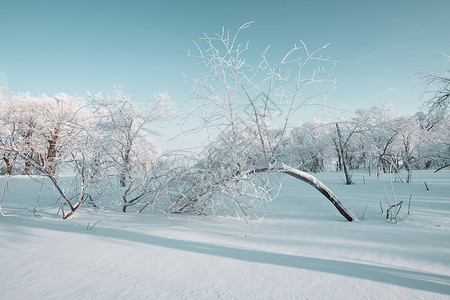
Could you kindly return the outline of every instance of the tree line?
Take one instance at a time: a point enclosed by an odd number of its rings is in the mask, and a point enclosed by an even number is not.
[[[396,116],[390,104],[357,110],[352,117],[331,123],[316,121],[300,124],[296,120],[300,111],[324,97],[335,85],[337,78],[331,74],[337,62],[323,55],[328,45],[310,51],[302,41],[277,59],[278,63],[270,63],[277,58],[266,49],[256,62],[247,57],[248,43],[239,43],[239,33],[252,23],[246,23],[234,35],[227,31],[211,36],[205,34],[196,45],[194,57],[202,68],[200,73],[190,79],[198,106],[190,117],[196,117],[198,126],[191,131],[207,130],[209,142],[200,153],[178,152],[161,152],[150,137],[164,121],[175,119],[174,106],[166,92],[157,94],[146,100],[135,101],[132,93],[116,87],[108,94],[91,94],[85,99],[61,93],[51,97],[44,95],[36,97],[28,93],[13,94],[6,91],[0,91],[0,153],[2,161],[1,171],[3,175],[23,174],[49,185],[61,197],[60,210],[64,219],[68,218],[84,203],[94,204],[102,199],[109,199],[127,212],[132,207],[138,212],[156,208],[169,213],[220,214],[233,215],[246,218],[257,211],[260,205],[277,197],[281,189],[278,176],[288,175],[308,184],[325,196],[349,222],[358,219],[330,189],[317,179],[312,173],[332,169],[344,171],[347,185],[352,183],[351,170],[358,169],[375,170],[379,178],[386,172],[408,171],[406,181],[410,183],[413,170],[446,167],[450,161],[449,120],[447,112],[436,114],[435,100],[444,101],[441,94],[433,94],[428,102],[430,110],[410,116]],[[71,177],[70,184],[63,180],[62,174]],[[430,79],[430,87],[436,82]]]

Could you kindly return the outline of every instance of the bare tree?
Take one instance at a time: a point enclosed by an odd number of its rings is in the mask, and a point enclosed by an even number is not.
[[[90,133],[98,147],[98,153],[109,174],[118,174],[119,184],[122,189],[120,198],[123,212],[126,212],[128,206],[134,205],[143,199],[148,193],[148,187],[150,183],[153,164],[157,157],[159,151],[157,145],[153,143],[150,137],[158,123],[171,117],[170,111],[172,106],[169,95],[165,92],[156,94],[155,98],[139,102],[135,101],[132,92],[124,92],[121,87],[114,87],[112,94],[104,96],[100,93],[93,95],[89,93],[89,99],[92,106],[96,124],[94,131]],[[106,190],[115,190],[114,185],[107,179],[105,183],[109,186]]]
[[[425,83],[424,96],[426,97],[424,107],[428,113],[429,126],[427,127],[430,128],[445,117],[448,113],[450,105],[450,70],[444,67],[433,72],[427,74],[422,77],[422,81]],[[443,65],[450,62],[450,56],[445,55],[444,58]]]
[[[435,124],[430,129],[429,125],[429,121],[426,115],[423,112],[416,114],[415,118],[419,122],[420,130],[419,129],[420,134],[419,143],[416,148],[416,153],[420,159],[417,163],[420,163],[422,168],[428,169],[429,168],[436,168],[436,172],[450,166],[450,115],[448,115]]]
[[[427,119],[428,121],[427,130],[431,130],[435,126],[443,120],[445,120],[449,113],[450,103],[450,68],[443,67],[435,71],[427,74],[422,77],[422,81],[425,83],[425,87],[423,95],[427,97],[423,106],[427,112]],[[447,157],[442,164],[438,167],[437,171],[450,166],[448,158],[450,156],[450,149],[448,142],[440,145],[440,146],[444,146],[443,156]],[[443,66],[450,63],[450,56],[444,54],[444,60],[442,64]]]
[[[364,143],[369,146],[371,150],[370,157],[374,158],[377,169],[377,178],[380,179],[384,173],[389,173],[393,168],[396,173],[400,167],[401,159],[400,154],[398,153],[396,144],[399,133],[399,120],[395,118],[394,112],[394,108],[392,104],[387,103],[380,106],[374,106],[366,110],[358,110],[357,113],[359,120],[356,122],[363,124],[362,130],[364,134]]]
[[[335,78],[329,74],[336,64],[334,60],[324,57],[322,53],[327,45],[311,52],[302,41],[285,54],[277,65],[270,63],[269,47],[262,53],[260,61],[252,64],[245,57],[249,43],[239,44],[238,38],[241,31],[250,26],[247,22],[233,35],[224,30],[219,34],[212,36],[205,34],[201,41],[205,45],[205,49],[196,43],[198,54],[193,56],[199,59],[204,69],[198,77],[192,79],[197,98],[201,103],[199,110],[203,119],[202,126],[215,133],[218,138],[212,140],[213,148],[218,150],[209,165],[216,165],[212,172],[221,171],[218,182],[219,190],[223,190],[223,185],[228,187],[230,202],[237,201],[232,192],[246,195],[252,186],[256,198],[263,199],[271,189],[270,185],[256,183],[258,179],[269,173],[285,173],[312,185],[332,202],[341,214],[350,222],[357,219],[330,190],[313,176],[284,164],[281,158],[282,149],[292,125],[291,121],[303,107],[313,104],[325,95],[335,84]],[[239,202],[234,203],[239,206]]]

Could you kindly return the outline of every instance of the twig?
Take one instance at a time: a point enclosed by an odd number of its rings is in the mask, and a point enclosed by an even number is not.
[[[390,204],[388,200],[387,201],[386,187],[384,187],[384,194],[386,202],[388,205],[389,207],[390,205]],[[380,201],[381,203],[381,200]]]
[[[410,213],[410,208],[411,204],[412,194],[411,194],[409,199],[408,206],[408,212],[407,214],[409,217]]]
[[[396,208],[395,209],[395,219],[396,223],[398,222],[397,217],[401,209],[403,202],[404,201],[401,201],[397,204],[391,205],[387,210],[386,219],[389,219],[389,217],[392,222],[394,213],[391,213],[392,209]]]
[[[89,222],[86,229],[88,230],[92,230],[96,224],[100,223],[102,221],[100,220],[99,220],[96,222],[95,222],[91,227]]]
[[[1,215],[6,216],[8,215],[4,214],[2,206],[2,202],[4,198],[6,195],[7,189],[8,191],[8,186],[10,178],[10,177],[9,175],[4,185],[1,198],[0,199],[0,211]]]
[[[43,184],[42,182],[40,189],[40,190],[37,197],[35,204],[33,208],[33,213],[35,216],[36,217],[40,217],[40,216],[36,214],[37,206],[39,202],[42,191]]]
[[[367,204],[366,202],[365,208],[363,212],[362,216],[363,220],[365,217],[365,213],[367,209]]]
[[[390,176],[390,183],[393,197],[394,205],[396,210],[396,214],[395,218],[396,223],[398,222],[397,218],[399,209],[397,207],[397,203],[394,188],[392,180],[392,165],[391,163]],[[391,222],[392,220],[392,213],[391,215]],[[402,203],[402,202],[403,201],[399,202]]]

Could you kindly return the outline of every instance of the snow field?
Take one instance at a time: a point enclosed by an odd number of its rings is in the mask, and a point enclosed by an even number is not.
[[[389,223],[380,212],[379,201],[386,208],[384,188],[392,205],[392,193],[388,176],[379,181],[361,172],[354,172],[355,185],[345,186],[339,173],[322,173],[316,174],[357,216],[361,222],[348,223],[324,197],[308,185],[287,176],[281,178],[284,188],[279,198],[266,205],[264,218],[248,221],[248,237],[246,221],[228,217],[166,216],[158,212],[124,214],[115,210],[99,212],[87,206],[82,207],[68,220],[62,220],[57,214],[56,196],[49,191],[43,190],[39,201],[38,218],[31,213],[40,186],[28,178],[13,178],[9,184],[9,191],[2,203],[4,213],[11,216],[0,216],[0,291],[0,299],[299,299],[450,299],[450,173],[419,172],[414,175],[412,184],[393,183],[397,201],[404,201],[398,224]],[[411,215],[405,217],[409,195],[412,194]],[[429,185],[431,191],[426,191],[424,181]]]

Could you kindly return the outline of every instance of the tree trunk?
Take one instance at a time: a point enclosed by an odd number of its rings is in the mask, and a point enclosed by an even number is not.
[[[337,155],[336,168],[336,172],[338,172],[342,170],[341,157],[341,156],[338,144],[334,138],[332,139],[335,147],[334,148],[336,151]]]
[[[339,149],[340,151],[341,161],[345,176],[346,180],[346,184],[349,185],[353,184],[351,177],[348,172],[347,164],[346,159],[344,152],[344,148],[343,145],[341,132],[338,124],[336,122],[336,127],[337,133],[339,140]]]
[[[381,180],[382,176],[383,176],[384,170],[382,159],[383,159],[382,156],[379,156],[377,163],[377,179],[380,180]]]
[[[48,141],[49,145],[48,146],[47,157],[48,165],[48,169],[49,173],[54,174],[55,174],[56,169],[57,165],[54,161],[55,161],[57,154],[57,146],[58,136],[59,135],[55,134]]]
[[[286,166],[285,166],[282,172],[305,182],[309,184],[315,188],[327,198],[336,208],[340,213],[343,216],[349,221],[358,221],[357,217],[349,210],[343,204],[332,191],[316,178],[308,173]]]
[[[5,160],[6,166],[6,170],[4,174],[5,175],[10,175],[12,173],[13,167],[14,166],[12,162],[11,162],[9,158],[5,157],[3,157],[4,162]]]
[[[405,167],[407,171],[407,174],[406,183],[411,183],[412,179],[412,170],[410,165],[408,161],[405,162]]]
[[[27,161],[25,163],[25,167],[22,173],[22,175],[28,175],[30,171],[31,163]]]
[[[119,173],[119,181],[120,187],[126,187],[126,175],[125,173],[121,173],[120,175]]]
[[[127,145],[128,146],[122,158],[123,160],[124,166],[123,164],[122,169],[119,175],[120,187],[126,187],[127,183],[127,182],[129,179],[131,168],[130,154],[131,150],[131,146]]]

